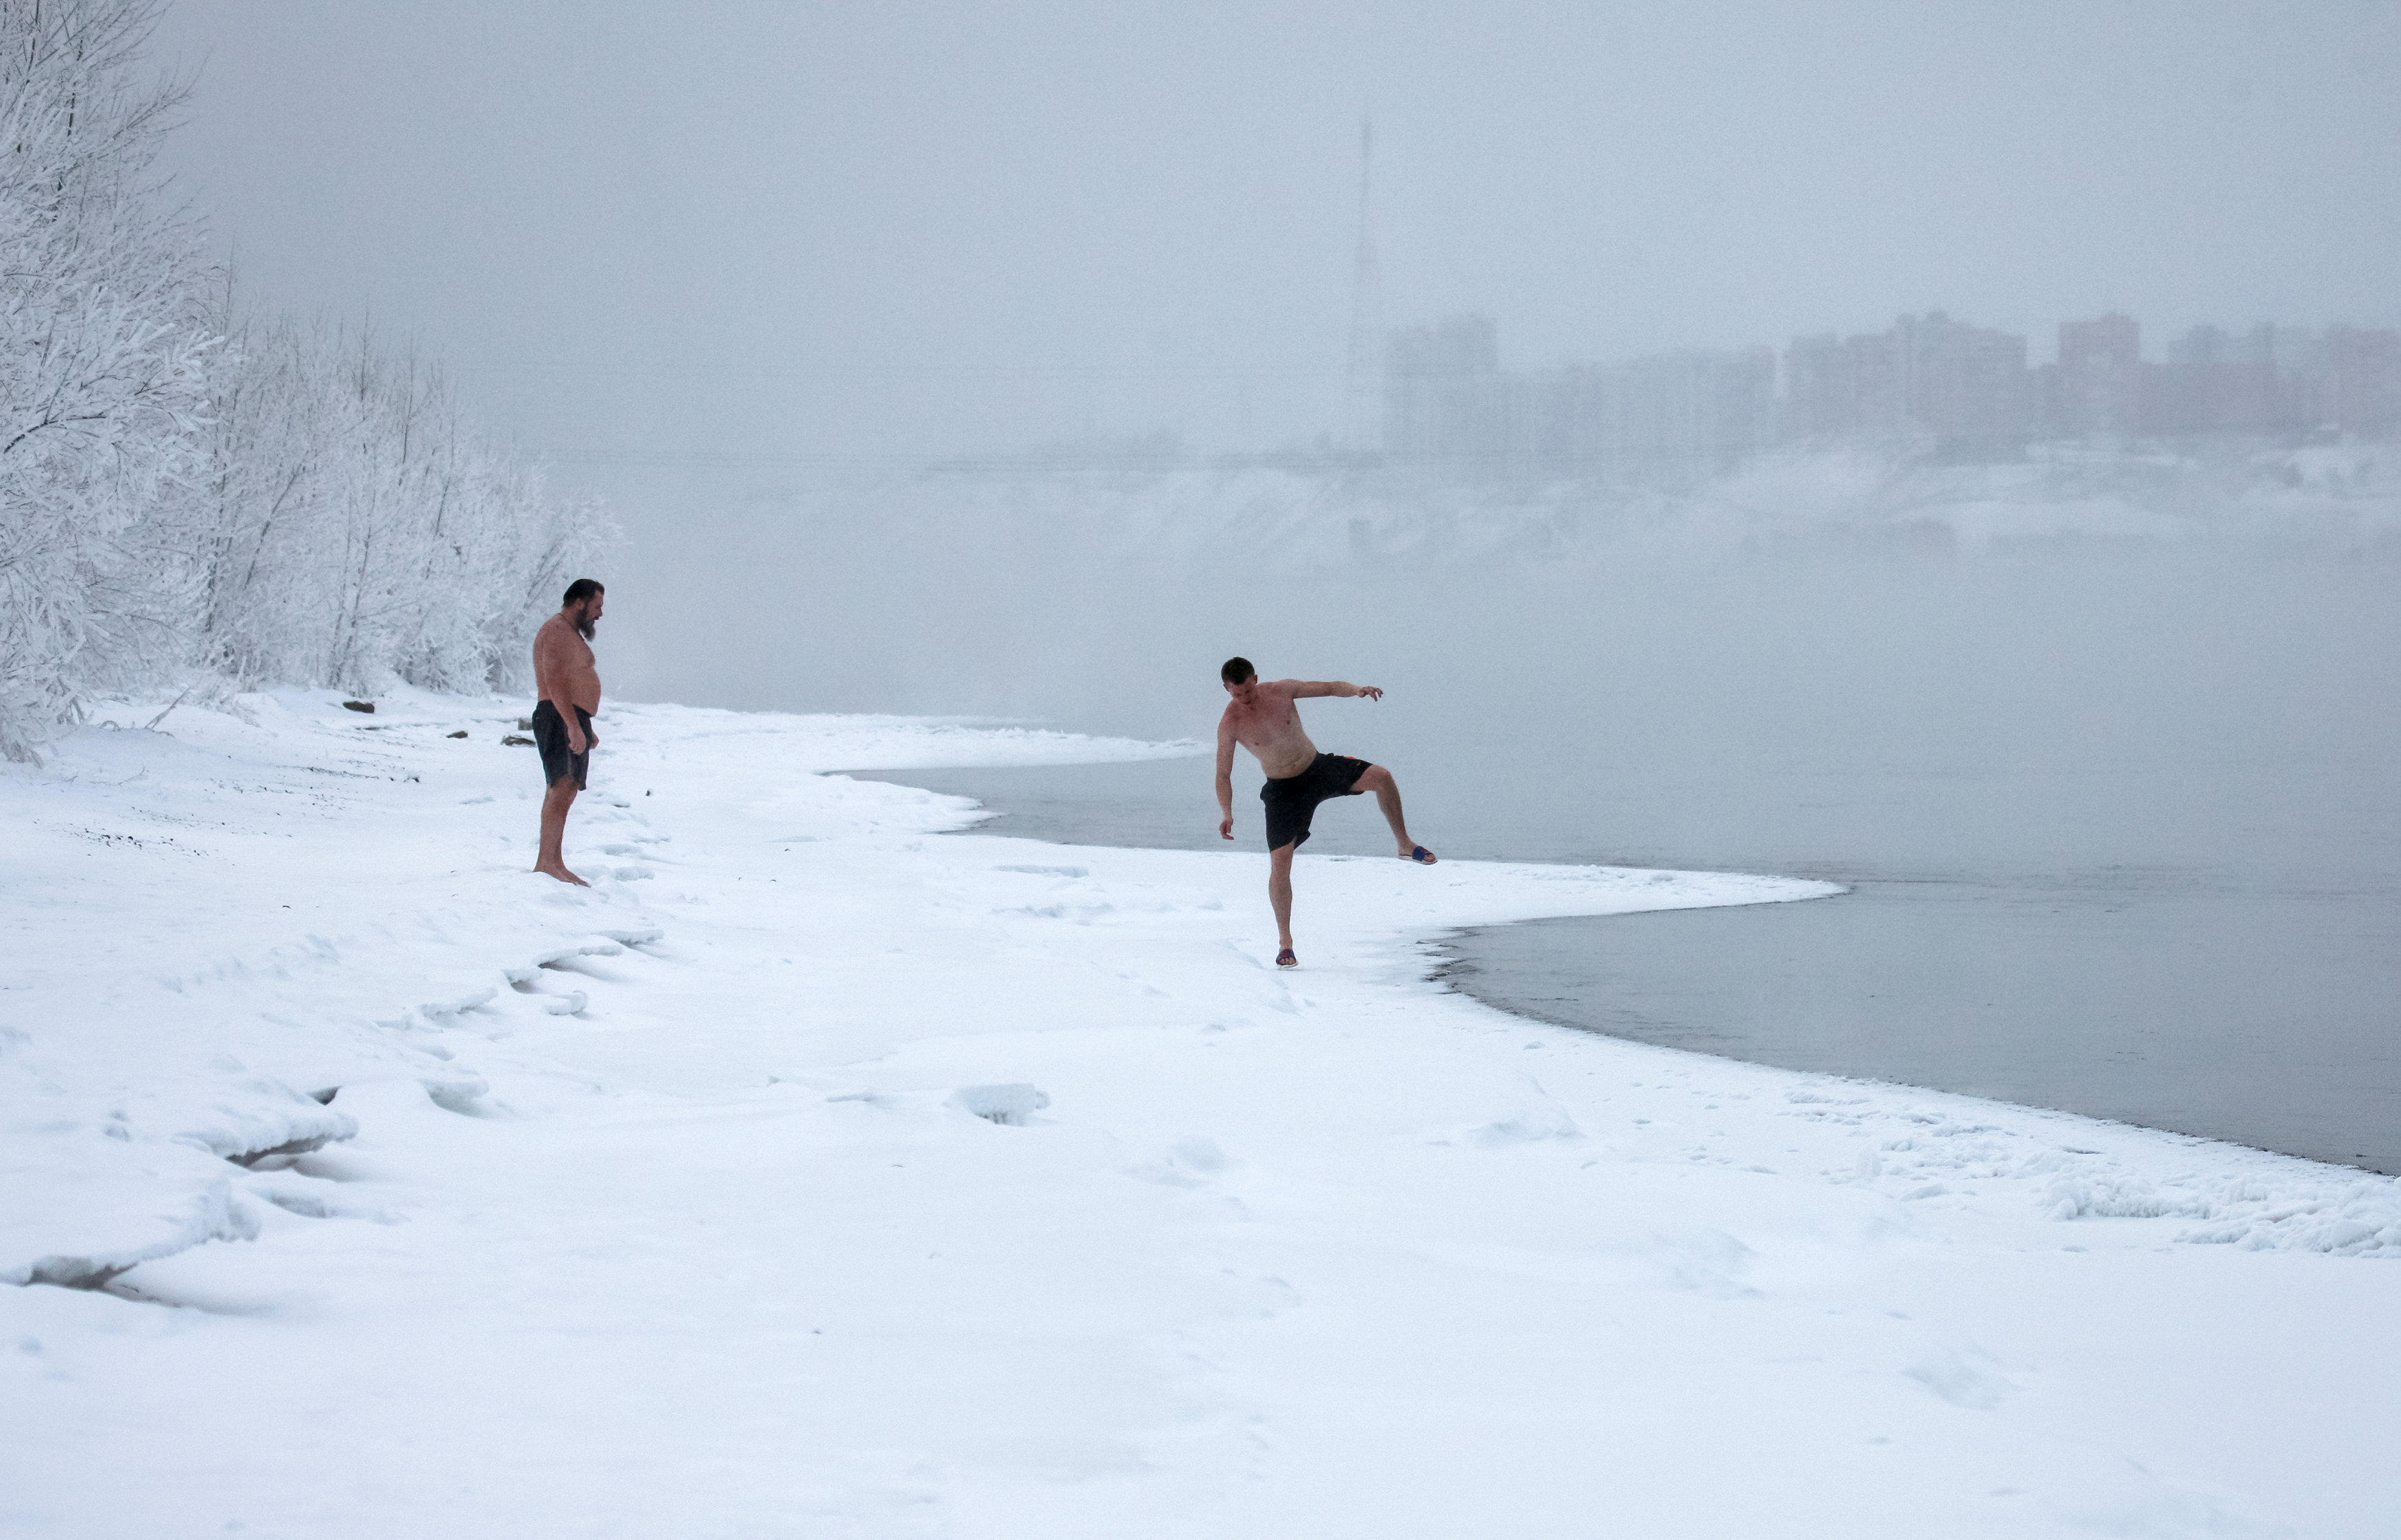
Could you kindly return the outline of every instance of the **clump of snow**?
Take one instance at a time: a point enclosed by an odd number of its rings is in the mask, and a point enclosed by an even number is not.
[[[973,1116],[1000,1126],[1023,1126],[1036,1112],[1051,1105],[1048,1094],[1033,1085],[1022,1082],[963,1087],[953,1093],[950,1104]]]
[[[2158,1180],[2137,1176],[2074,1177],[2058,1181],[2046,1195],[2054,1200],[2049,1213],[2055,1218],[2169,1217],[2207,1221],[2179,1232],[2178,1240],[2261,1249],[2286,1248],[2342,1254],[2401,1257],[2401,1212],[2396,1212],[2390,1180],[2372,1177],[2334,1178],[2324,1168],[2309,1167],[2278,1183],[2249,1175],[2187,1173]]]

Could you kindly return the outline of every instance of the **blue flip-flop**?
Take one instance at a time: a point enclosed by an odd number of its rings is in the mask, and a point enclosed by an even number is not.
[[[1436,858],[1421,845],[1414,846],[1407,859],[1419,864],[1429,866],[1436,863]]]
[[[1289,947],[1280,950],[1275,962],[1278,967],[1297,967],[1297,963],[1295,950]]]

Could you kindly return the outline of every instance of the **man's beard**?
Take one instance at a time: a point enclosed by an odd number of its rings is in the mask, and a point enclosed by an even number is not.
[[[588,641],[594,638],[597,620],[588,614],[579,614],[574,624],[580,635]]]

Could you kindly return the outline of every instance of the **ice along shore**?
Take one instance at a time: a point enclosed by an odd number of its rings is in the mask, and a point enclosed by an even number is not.
[[[949,722],[616,707],[569,854],[597,885],[574,893],[525,873],[536,772],[501,739],[518,707],[425,696],[381,702],[372,718],[297,693],[85,730],[50,767],[0,774],[11,846],[0,855],[0,1520],[12,1533],[1091,1535],[2379,1533],[2397,1492],[2382,1443],[2400,1404],[2401,1289],[2400,1194],[2389,1179],[2057,1114],[1746,1066],[1530,1024],[1429,983],[1424,940],[1467,923],[1808,897],[1815,885],[1719,874],[1331,859],[1310,870],[1307,969],[1275,972],[1257,856],[926,838],[976,817],[962,801],[827,773],[849,766],[1063,762],[1183,750]]]

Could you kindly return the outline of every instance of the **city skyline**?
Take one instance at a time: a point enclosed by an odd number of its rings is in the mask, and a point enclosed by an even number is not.
[[[2006,458],[2030,441],[2065,438],[2162,439],[2238,436],[2390,438],[2401,432],[2401,330],[2330,323],[2317,329],[2261,322],[2237,334],[2210,323],[2192,326],[2146,355],[2141,323],[2122,312],[2058,322],[2053,360],[2031,364],[2029,338],[1932,311],[1900,315],[1882,333],[1794,335],[1784,348],[1682,349],[1614,362],[1503,368],[1495,323],[1473,312],[1390,334],[1380,458],[1400,464],[1445,465],[1483,474],[1708,474],[1775,446],[1872,443],[1962,458]]]

